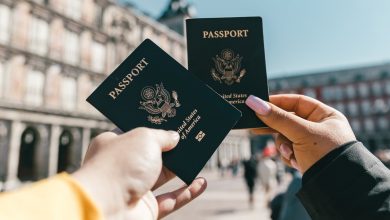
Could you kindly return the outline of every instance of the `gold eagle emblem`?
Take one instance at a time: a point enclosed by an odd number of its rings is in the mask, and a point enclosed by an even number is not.
[[[140,105],[139,109],[147,111],[150,115],[147,116],[148,121],[154,124],[161,124],[167,121],[166,118],[172,118],[176,116],[176,108],[181,106],[178,99],[178,95],[176,91],[172,91],[172,99],[170,93],[165,89],[163,83],[154,85],[156,87],[148,86],[144,87],[141,92],[141,96],[142,100],[140,101]]]
[[[230,49],[223,49],[220,55],[216,55],[216,56],[212,58],[214,62],[215,66],[216,67],[211,69],[211,74],[214,80],[223,83],[223,82],[228,85],[231,85],[235,83],[240,83],[242,78],[244,77],[246,73],[246,69],[241,69],[241,64],[243,57],[239,55],[240,54],[235,55],[234,51]]]

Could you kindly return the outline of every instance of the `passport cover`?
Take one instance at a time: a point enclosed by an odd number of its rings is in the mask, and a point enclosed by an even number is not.
[[[88,101],[123,131],[125,132],[137,127],[146,127],[177,131],[181,137],[177,147],[171,151],[163,153],[163,164],[187,184],[191,183],[204,166],[225,137],[241,116],[241,112],[227,102],[177,62],[150,40],[147,39],[115,69],[113,73],[86,99]]]
[[[246,98],[251,94],[259,97],[267,101],[269,100],[264,49],[262,25],[262,21],[261,17],[239,17],[237,18],[212,18],[190,19],[186,19],[186,29],[188,53],[188,63],[189,71],[193,73],[212,88],[231,104],[238,108],[242,113],[242,117],[234,128],[238,129],[251,128],[266,127],[266,125],[256,117],[255,113],[245,105]]]

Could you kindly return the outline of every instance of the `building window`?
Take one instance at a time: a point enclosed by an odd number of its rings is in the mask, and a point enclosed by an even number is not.
[[[3,91],[5,86],[5,69],[4,64],[1,60],[0,63],[0,97],[4,96],[3,95]]]
[[[382,130],[387,130],[389,127],[389,120],[385,117],[380,117],[378,120],[378,127]]]
[[[32,70],[28,72],[27,76],[25,100],[28,105],[39,106],[43,104],[43,97],[44,79],[44,75],[41,71]]]
[[[357,103],[353,102],[349,102],[351,103],[348,103],[348,111],[351,117],[352,116],[357,116],[359,112],[359,111]]]
[[[10,11],[9,7],[8,7],[4,5],[0,5],[0,43],[8,43],[10,39],[10,31]]]
[[[360,97],[365,98],[369,96],[369,88],[367,84],[361,83],[360,85],[359,83],[358,89]]]
[[[50,56],[55,59],[60,60],[63,58],[64,48],[68,46],[64,43],[64,32],[65,30],[62,22],[60,19],[56,19],[51,22],[50,31]]]
[[[80,53],[79,49],[80,47],[79,36],[75,33],[70,31],[66,31],[66,35],[65,39],[66,45],[64,48],[65,53],[64,57],[66,62],[73,65],[77,65],[79,61]]]
[[[346,96],[350,99],[354,99],[356,97],[356,93],[355,86],[353,85],[348,85],[346,88],[345,93],[346,91]]]
[[[105,45],[97,42],[93,42],[92,45],[92,69],[97,72],[102,73],[100,72],[104,72],[105,69],[106,51]]]
[[[388,111],[388,107],[385,100],[380,98],[376,99],[373,106],[373,110],[374,112],[379,114],[382,113],[386,113]]]
[[[49,28],[48,23],[44,20],[34,17],[33,16],[31,23],[30,39],[29,48],[31,51],[40,55],[44,55],[47,53],[48,49],[48,42]]]
[[[371,114],[372,110],[372,108],[371,104],[369,100],[365,100],[361,103],[361,107],[363,115],[367,115]]]
[[[390,80],[387,80],[385,84],[385,91],[387,95],[390,95]]]
[[[377,97],[382,96],[383,92],[383,87],[381,83],[382,82],[374,82],[372,85],[372,93],[375,94],[373,95]]]
[[[95,18],[94,20],[95,26],[99,28],[100,29],[103,25],[103,10],[102,6],[98,5],[100,4],[95,4],[95,12],[94,14]]]
[[[338,103],[333,106],[336,108],[336,109],[344,114],[345,114],[345,105],[342,103]]]
[[[366,131],[374,131],[375,127],[375,126],[374,122],[372,118],[367,118],[364,120],[364,124]]]
[[[77,96],[77,87],[76,80],[73,78],[69,77],[65,77],[62,79],[61,92],[61,99],[62,107],[66,110],[73,110],[76,108]]]
[[[66,14],[70,17],[76,20],[79,20],[81,17],[81,11],[82,1],[78,0],[68,0],[66,3]]]
[[[334,89],[333,94],[334,92],[334,99],[337,100],[342,100],[344,96],[343,95],[343,91],[342,87],[337,86],[337,87],[332,88]]]
[[[314,98],[318,98],[317,97],[315,89],[305,89],[303,92],[304,95]]]
[[[361,124],[359,120],[357,119],[355,119],[351,121],[351,123],[352,129],[356,132],[362,131],[361,130]]]
[[[324,87],[322,92],[324,101],[329,101],[333,100],[335,95],[334,94],[334,88],[332,87]]]

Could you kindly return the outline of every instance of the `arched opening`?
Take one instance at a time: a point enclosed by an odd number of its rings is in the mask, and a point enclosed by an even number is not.
[[[32,127],[27,127],[22,134],[21,138],[21,142],[19,155],[18,176],[19,180],[24,181],[32,181],[37,180],[37,172],[36,168],[35,157],[37,146],[39,142],[39,135],[36,129]]]
[[[73,138],[72,133],[68,130],[64,130],[60,136],[59,145],[58,161],[57,172],[62,172],[66,171],[69,172],[73,171],[71,158],[72,156],[72,150],[71,150],[73,143]]]

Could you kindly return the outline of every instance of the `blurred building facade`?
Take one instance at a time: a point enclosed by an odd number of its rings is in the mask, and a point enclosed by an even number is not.
[[[276,78],[269,81],[269,89],[272,94],[285,93],[294,93],[303,94],[318,99],[335,108],[346,115],[358,139],[363,142],[368,149],[372,151],[383,149],[390,149],[390,63],[381,64],[365,67],[348,69],[287,77]]]
[[[128,54],[145,38],[150,38],[182,64],[186,66],[186,51],[183,36],[133,8],[122,7],[109,0],[0,0],[0,188],[13,188],[23,181],[35,181],[62,171],[73,171],[78,167],[92,137],[104,130],[114,127],[84,100]]]
[[[112,129],[113,125],[84,100],[108,75],[126,57],[146,38],[150,38],[178,61],[186,67],[187,57],[183,31],[184,19],[188,17],[190,7],[182,0],[172,0],[161,16],[161,21],[157,21],[132,7],[119,6],[114,0],[0,0],[0,189],[10,189],[16,187],[22,183],[41,179],[63,171],[71,172],[79,167],[82,158],[86,151],[91,138],[103,131]],[[234,132],[223,143],[219,151],[209,165],[214,168],[220,159],[225,161],[247,155],[248,145],[239,148],[241,139],[250,140],[245,132]]]

